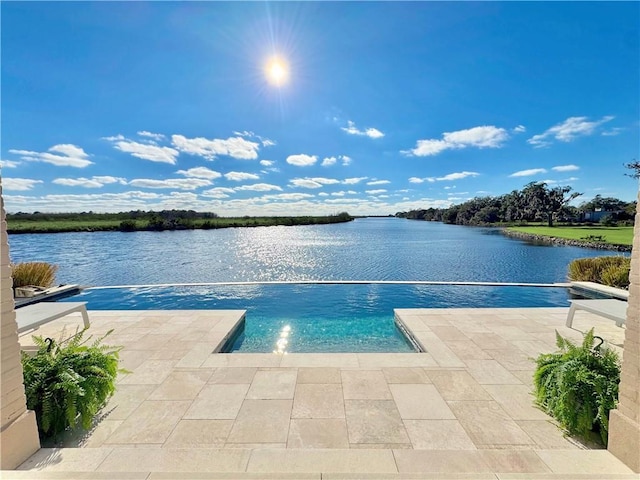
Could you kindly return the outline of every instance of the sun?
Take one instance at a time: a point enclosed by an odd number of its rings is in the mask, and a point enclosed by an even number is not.
[[[287,83],[289,76],[289,70],[288,65],[286,61],[280,57],[272,57],[267,63],[265,69],[266,78],[271,84],[279,87]]]

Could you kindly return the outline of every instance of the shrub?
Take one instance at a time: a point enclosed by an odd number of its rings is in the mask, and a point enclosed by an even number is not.
[[[620,362],[616,353],[608,348],[594,347],[594,336],[592,328],[585,336],[581,346],[577,346],[562,337],[556,332],[556,342],[560,351],[552,354],[542,354],[536,360],[537,368],[534,374],[534,386],[537,404],[544,410],[558,420],[560,424],[572,434],[577,434],[588,439],[595,432],[606,447],[608,432],[608,413],[617,405],[618,389],[620,374]]]
[[[609,256],[605,257],[600,257],[576,259],[569,264],[568,273],[569,279],[573,281],[587,281],[599,283],[620,288],[628,288],[629,282],[630,258],[621,256]]]
[[[602,270],[601,275],[602,284],[620,288],[628,288],[630,282],[629,278],[630,270],[630,265],[621,264],[623,265],[610,265]]]
[[[48,288],[54,285],[55,281],[55,274],[58,268],[57,266],[44,262],[22,262],[11,266],[13,283],[13,287],[38,286]]]
[[[119,348],[99,344],[111,331],[88,346],[84,344],[92,337],[82,340],[84,329],[68,339],[58,343],[52,339],[35,336],[34,341],[39,348],[35,355],[31,356],[23,352],[22,359],[27,407],[35,411],[39,430],[41,437],[55,437],[69,427],[74,428],[79,420],[84,429],[90,428],[92,419],[115,391],[115,380],[118,372],[125,372],[118,369]]]
[[[137,223],[135,220],[127,219],[128,220],[123,220],[119,225],[119,230],[123,232],[132,232],[137,230]]]

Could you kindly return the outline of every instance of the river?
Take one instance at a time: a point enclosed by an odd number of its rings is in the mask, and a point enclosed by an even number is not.
[[[341,224],[288,227],[267,227],[155,232],[105,232],[9,235],[10,255],[13,262],[44,261],[58,265],[57,282],[96,286],[148,284],[256,281],[350,280],[468,281],[549,283],[566,281],[567,267],[572,259],[613,254],[609,252],[575,247],[538,245],[505,237],[497,229],[448,225],[440,223],[391,218],[364,218]]]

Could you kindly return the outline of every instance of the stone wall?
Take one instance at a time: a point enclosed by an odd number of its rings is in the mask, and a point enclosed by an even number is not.
[[[1,184],[0,187],[1,225],[0,234],[0,272],[1,276],[0,291],[0,330],[1,334],[0,357],[0,470],[14,469],[40,448],[35,416],[34,412],[27,410],[19,345],[12,287],[7,229]]]
[[[618,408],[610,412],[609,438],[608,449],[612,453],[636,472],[640,472],[640,193],[635,223],[630,278],[629,294],[623,356]]]

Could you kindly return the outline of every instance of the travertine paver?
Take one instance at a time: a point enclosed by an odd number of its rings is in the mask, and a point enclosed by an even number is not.
[[[382,368],[383,373],[388,384],[417,384],[426,383],[424,384],[432,383],[424,368],[414,367],[389,367],[387,368]]]
[[[297,373],[295,369],[280,369],[278,370],[259,370],[255,375],[248,392],[246,398],[255,400],[260,399],[293,399],[295,389]]]
[[[158,385],[164,381],[171,373],[177,361],[172,360],[147,360],[133,370],[133,372],[125,377],[120,383],[123,384],[154,384]]]
[[[558,426],[555,422],[548,418],[544,420],[517,420],[516,423],[531,439],[535,441],[537,446],[543,449],[575,449],[580,448],[579,444],[565,436],[565,433]]]
[[[494,399],[513,420],[544,420],[549,419],[547,415],[535,406],[531,388],[524,385],[485,385],[484,387]]]
[[[476,446],[486,446],[490,448],[499,445],[511,446],[528,445],[533,445],[534,441],[510,418],[497,402],[491,401],[452,401],[448,403],[453,412],[473,441]]]
[[[187,472],[236,472],[245,470],[250,456],[250,450],[244,449],[223,450],[198,448],[166,449],[162,448],[154,449],[126,448],[119,448],[113,450],[100,465],[97,470],[115,472],[159,471],[172,472],[178,471]]]
[[[465,370],[451,371],[430,371],[429,376],[444,399],[448,401],[455,400],[491,400],[492,398],[488,392]]]
[[[251,384],[257,371],[257,367],[218,367],[214,372],[207,382],[210,383],[229,384],[227,383]]]
[[[494,360],[470,360],[472,361],[467,361],[469,373],[481,384],[521,384],[520,380],[511,373],[499,363]]]
[[[410,443],[409,439],[396,406],[392,400],[345,400],[345,409],[350,443],[377,444]]]
[[[175,427],[171,434],[163,446],[167,448],[184,448],[193,447],[197,448],[210,447],[222,447],[225,443],[233,425],[234,420],[181,420]]]
[[[325,478],[370,478],[384,478],[384,473],[414,475],[475,474],[508,479],[527,473],[542,478],[550,472],[568,478],[573,473],[600,475],[630,472],[607,452],[587,450],[573,439],[567,437],[534,405],[530,392],[534,364],[530,357],[555,350],[555,330],[577,341],[592,326],[613,345],[621,344],[624,332],[609,321],[587,314],[576,316],[573,330],[563,327],[567,309],[462,309],[404,310],[417,335],[430,350],[427,354],[229,354],[211,354],[213,345],[238,318],[237,314],[196,311],[184,312],[91,312],[93,334],[117,328],[111,338],[123,345],[121,365],[133,372],[118,379],[118,387],[92,432],[62,436],[61,445],[87,448],[54,450],[43,449],[22,467],[52,471],[121,472],[124,479],[131,472],[216,472],[249,472],[261,479],[298,471],[303,479],[310,469]],[[54,337],[63,323],[51,322],[36,333]],[[28,336],[20,340],[29,345]]]
[[[389,450],[329,450],[325,449],[307,450],[290,449],[282,450],[265,450],[254,451],[246,471],[251,472],[311,472],[315,471],[326,472],[361,473],[371,472],[376,473],[396,473],[397,469],[393,453]]]
[[[429,473],[479,473],[492,472],[491,468],[483,458],[479,455],[478,451],[462,450],[451,450],[447,451],[435,450],[394,450],[394,455],[399,473],[418,473],[422,474]]]
[[[213,369],[198,369],[196,370],[185,370],[173,371],[162,384],[157,387],[149,397],[150,400],[191,400],[195,398],[207,382],[208,378],[213,374]]]
[[[112,443],[119,444],[132,443],[137,444],[139,443],[160,444],[164,443],[189,407],[190,401],[146,401],[135,411],[135,415],[130,415],[120,426],[116,428],[112,435],[105,441],[105,446]]]
[[[298,384],[295,390],[295,396],[293,405],[292,418],[322,419],[345,418],[344,402],[341,384]]]
[[[288,435],[293,400],[245,400],[228,437],[228,443],[286,443]]]
[[[344,399],[349,400],[374,399],[383,400],[392,398],[388,385],[381,370],[342,370],[342,380]]]
[[[298,369],[297,384],[339,384],[342,382],[339,368],[331,367],[302,367]]]
[[[151,394],[157,387],[156,385],[127,385],[119,384],[114,395],[103,410],[103,412],[107,413],[110,420],[124,420],[140,406]]]
[[[393,384],[389,386],[393,397],[402,419],[455,419],[454,415],[434,385],[416,384]]]
[[[198,395],[190,405],[184,417],[186,419],[235,419],[241,407],[247,392],[249,388],[249,384],[207,384],[202,389]]]
[[[296,418],[291,420],[288,438],[287,448],[349,448],[349,440],[347,431],[346,420],[343,418],[326,418],[322,419],[312,418]]]
[[[414,449],[447,450],[474,450],[477,448],[458,420],[403,420],[406,429]]]

